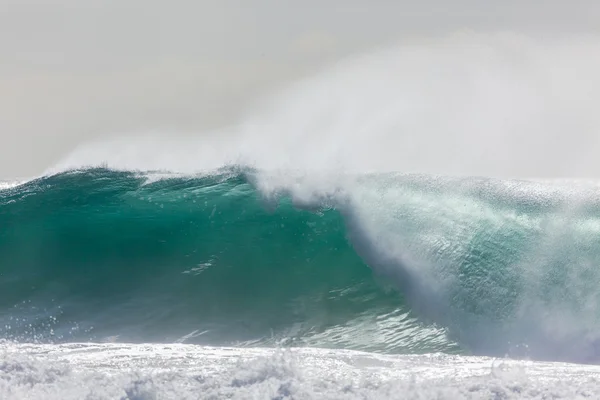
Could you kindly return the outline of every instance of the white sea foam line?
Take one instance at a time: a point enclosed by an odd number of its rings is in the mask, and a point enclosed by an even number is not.
[[[18,354],[55,360],[64,359],[76,366],[94,368],[102,366],[112,369],[121,369],[123,360],[128,359],[131,365],[138,364],[144,368],[155,369],[179,367],[207,366],[206,360],[219,360],[232,365],[237,364],[241,360],[249,360],[260,357],[271,357],[282,354],[314,361],[331,359],[346,362],[347,365],[360,368],[378,366],[389,370],[390,377],[408,377],[416,371],[436,369],[436,374],[418,376],[427,379],[455,377],[460,378],[489,373],[492,368],[500,364],[528,369],[536,376],[558,379],[562,378],[545,372],[550,371],[577,371],[600,378],[600,365],[575,364],[569,363],[503,359],[488,357],[451,355],[439,353],[420,355],[388,355],[351,350],[339,350],[315,348],[294,348],[288,349],[217,347],[175,343],[171,344],[86,343],[74,343],[57,345],[45,344],[16,344],[5,342],[0,344],[3,354]],[[164,363],[168,358],[173,364]]]
[[[43,394],[49,400],[85,398],[91,395],[96,399],[121,398],[125,392],[132,394],[127,398],[196,398],[199,392],[209,398],[273,398],[277,396],[304,399],[393,399],[401,393],[408,398],[468,399],[507,398],[596,398],[600,393],[597,380],[600,376],[600,366],[528,361],[501,360],[484,357],[470,357],[440,354],[418,355],[383,355],[354,351],[305,348],[289,350],[258,348],[222,348],[177,344],[116,344],[18,345],[0,342],[4,363],[0,370],[0,394],[6,399],[34,398]]]

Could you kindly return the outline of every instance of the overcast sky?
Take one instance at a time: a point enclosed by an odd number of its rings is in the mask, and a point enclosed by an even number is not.
[[[216,127],[232,124],[257,97],[298,78],[312,74],[320,68],[344,56],[392,43],[400,38],[436,35],[467,29],[475,31],[508,30],[547,35],[597,31],[600,27],[600,1],[569,2],[560,0],[501,1],[307,0],[299,1],[263,0],[167,1],[145,0],[0,0],[0,178],[25,177],[40,173],[80,143],[121,132],[165,131],[198,134]]]

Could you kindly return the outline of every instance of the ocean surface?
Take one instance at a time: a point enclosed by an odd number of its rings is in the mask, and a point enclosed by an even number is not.
[[[600,395],[600,319],[600,269],[600,188],[589,182],[543,182],[388,173],[319,175],[259,171],[251,168],[230,167],[195,175],[117,170],[106,168],[75,169],[0,188],[0,388],[1,399],[41,398],[60,399],[307,398],[594,398]]]
[[[325,399],[600,399],[600,182],[598,178],[600,79],[600,41],[592,36],[530,38],[513,33],[487,35],[465,32],[437,39],[408,39],[396,46],[339,62],[325,71],[253,103],[245,115],[222,130],[189,134],[164,130],[122,134],[83,144],[37,177],[0,183],[0,400]]]

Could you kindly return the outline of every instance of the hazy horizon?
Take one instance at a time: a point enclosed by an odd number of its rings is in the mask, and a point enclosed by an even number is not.
[[[47,2],[0,0],[0,46],[2,57],[0,65],[0,128],[2,144],[0,148],[0,179],[35,176],[60,161],[81,144],[115,136],[139,135],[148,132],[168,137],[201,136],[216,129],[233,125],[242,120],[257,100],[302,78],[318,74],[321,69],[353,54],[369,53],[401,41],[408,43],[427,37],[442,37],[459,32],[509,32],[545,38],[573,35],[597,35],[599,30],[600,5],[589,0],[568,4],[556,1],[539,6],[537,1],[493,3],[470,1],[383,2],[333,1],[326,3],[311,1],[287,5],[274,1],[256,1],[251,4],[238,1],[199,1],[152,2],[111,0],[81,2],[69,0]],[[595,119],[586,127],[589,136],[596,132]]]

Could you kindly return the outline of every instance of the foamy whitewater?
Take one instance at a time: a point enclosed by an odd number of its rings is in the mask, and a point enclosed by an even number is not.
[[[146,134],[83,145],[39,178],[0,185],[0,399],[425,399],[600,398],[600,194],[598,161],[600,118],[594,106],[600,103],[600,41],[595,36],[543,40],[513,35],[459,34],[447,38],[415,41],[349,60],[258,103],[241,122],[222,131],[174,138],[164,133]]]

